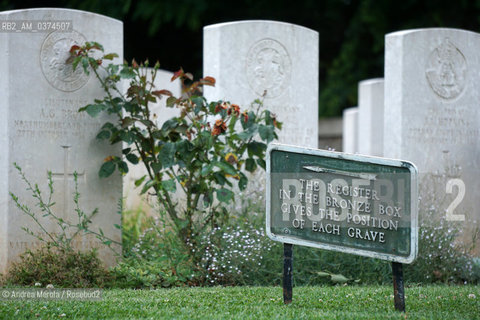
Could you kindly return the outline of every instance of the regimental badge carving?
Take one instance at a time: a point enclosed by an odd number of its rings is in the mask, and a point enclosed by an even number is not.
[[[248,82],[251,88],[257,95],[262,96],[266,92],[266,98],[274,98],[282,94],[288,86],[290,82],[291,72],[291,61],[288,53],[284,46],[276,40],[270,39],[264,39],[255,43],[250,49],[247,56],[246,65],[246,73]]]
[[[467,71],[467,65],[465,57],[459,49],[447,38],[445,38],[441,45],[434,49],[429,55],[426,68],[426,76],[429,84],[433,91],[441,98],[449,100],[454,99],[460,95],[464,90],[466,85]]]
[[[69,51],[72,45],[83,45],[86,40],[84,36],[76,31],[70,32],[52,32],[47,36],[42,45],[40,56],[40,62],[42,71],[46,79],[52,86],[61,91],[70,92],[78,90],[86,84],[89,78],[80,66],[74,71],[71,63],[67,63],[67,60],[70,56]]]

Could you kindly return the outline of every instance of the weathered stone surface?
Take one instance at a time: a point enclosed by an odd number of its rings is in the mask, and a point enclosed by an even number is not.
[[[277,115],[279,121],[283,122],[283,128],[279,135],[279,142],[316,148],[318,143],[318,85],[319,41],[318,32],[296,25],[272,21],[242,21],[212,25],[204,27],[204,75],[216,78],[216,87],[205,87],[205,97],[209,100],[225,99],[246,108],[256,99],[263,99],[265,107]]]
[[[52,171],[55,191],[53,201],[57,204],[52,208],[55,214],[73,223],[78,222],[73,200],[74,185],[73,172],[78,172],[78,189],[81,195],[80,205],[87,214],[96,208],[100,211],[93,219],[92,227],[97,230],[101,228],[107,236],[121,242],[121,231],[113,226],[122,222],[117,207],[122,195],[122,180],[119,174],[103,180],[98,177],[98,170],[105,157],[114,154],[120,154],[120,146],[113,147],[95,139],[99,128],[108,118],[104,117],[92,118],[85,113],[77,113],[79,108],[105,95],[102,89],[92,74],[87,77],[80,68],[73,72],[71,64],[66,63],[71,45],[94,40],[103,44],[107,52],[117,52],[120,56],[117,62],[123,61],[123,26],[122,22],[103,16],[83,11],[60,9],[28,9],[0,13],[0,19],[10,21],[43,22],[70,21],[73,28],[69,31],[55,30],[32,32],[0,32],[0,96],[0,129],[0,146],[3,151],[0,155],[0,262],[0,272],[5,272],[9,264],[28,248],[32,248],[39,244],[37,240],[20,229],[26,226],[36,233],[41,231],[30,218],[17,209],[9,196],[10,191],[37,213],[36,203],[13,166],[14,161],[22,167],[29,181],[38,183],[43,195],[47,198],[47,171]],[[73,241],[78,249],[100,247],[99,256],[108,266],[115,263],[115,257],[108,248],[104,248],[93,236],[82,236]],[[48,232],[59,232],[58,226],[47,218],[38,216]]]
[[[319,149],[342,151],[342,129],[343,123],[341,117],[331,117],[324,119],[319,119],[318,126],[319,135],[318,144]]]
[[[361,81],[358,86],[358,101],[359,105],[358,116],[358,153],[366,155],[379,156],[383,156],[383,146],[384,100],[384,80],[380,78]]]
[[[400,158],[414,162],[418,167],[420,175],[420,213],[434,212],[434,221],[444,217],[449,223],[458,222],[464,230],[464,241],[470,241],[475,228],[479,228],[480,210],[478,203],[478,192],[480,188],[480,112],[479,108],[480,92],[478,85],[480,78],[480,37],[478,33],[455,29],[420,29],[397,32],[386,35],[385,64],[385,104],[386,108],[384,128],[384,155],[388,157]],[[480,248],[480,238],[477,238],[477,248]]]
[[[353,108],[348,108],[343,111],[343,130],[342,151],[349,153],[354,153],[358,152],[358,107],[351,107]]]

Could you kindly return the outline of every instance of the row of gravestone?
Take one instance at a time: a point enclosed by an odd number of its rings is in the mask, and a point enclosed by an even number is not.
[[[480,111],[479,106],[480,90],[477,85],[480,78],[480,34],[464,30],[439,28],[402,31],[385,35],[385,71],[383,79],[373,79],[360,82],[358,89],[358,107],[346,109],[344,113],[343,132],[343,151],[347,152],[409,160],[416,164],[419,170],[420,202],[420,217],[423,224],[431,222],[437,224],[444,221],[448,228],[461,228],[463,244],[469,247],[475,245],[475,255],[480,255],[480,238],[475,236],[480,228],[480,210],[478,199],[480,188]]]
[[[98,207],[99,212],[92,224],[114,240],[121,241],[121,232],[113,226],[121,223],[121,215],[117,213],[117,203],[122,197],[122,177],[117,175],[106,179],[98,179],[98,168],[106,156],[120,153],[120,149],[94,140],[99,128],[108,118],[102,117],[93,119],[77,112],[78,108],[103,95],[101,88],[92,76],[86,76],[79,70],[75,72],[66,62],[71,45],[93,40],[103,44],[106,51],[119,53],[121,62],[123,50],[123,24],[119,21],[88,12],[60,9],[31,9],[0,13],[0,20],[9,22],[13,29],[0,33],[0,93],[1,127],[0,182],[0,272],[4,272],[11,261],[26,249],[39,245],[35,240],[20,229],[25,226],[39,233],[35,224],[16,209],[9,196],[10,190],[31,207],[35,207],[35,200],[30,196],[11,163],[16,162],[23,168],[28,178],[38,183],[42,191],[46,193],[47,171],[52,171],[55,182],[55,213],[66,219],[74,217],[72,172],[78,171],[82,207],[88,212]],[[479,128],[480,115],[475,105],[477,93],[474,86],[479,75],[478,34],[457,30],[433,29],[395,33],[386,37],[385,104],[364,107],[364,101],[373,101],[376,95],[371,91],[361,89],[360,109],[366,111],[359,122],[352,121],[347,130],[357,127],[362,153],[412,160],[419,168],[422,182],[428,192],[422,194],[422,203],[444,211],[451,220],[464,218],[462,226],[473,228],[478,217],[474,198],[479,186],[478,154],[480,149]],[[280,135],[280,142],[310,147],[317,147],[319,33],[299,26],[271,21],[245,21],[211,26],[204,28],[204,73],[217,79],[216,88],[205,88],[207,100],[226,99],[246,107],[257,97],[285,123]],[[127,208],[134,208],[138,203],[133,186],[134,178],[143,174],[139,168],[132,169],[130,175],[124,178],[123,196],[127,196]],[[179,83],[169,83],[170,74],[161,72],[157,80],[158,86],[179,93]],[[76,247],[85,249],[99,246],[95,238],[83,237],[75,242]],[[47,22],[69,22],[72,28],[67,31],[46,29]],[[158,121],[163,121],[174,114],[167,112],[161,103],[156,104]],[[115,262],[110,250],[100,248],[100,256],[109,266]],[[44,219],[43,223],[50,232],[55,232],[56,224]]]
[[[84,11],[50,8],[0,12],[0,21],[4,27],[0,33],[0,111],[0,146],[2,150],[0,157],[0,273],[5,272],[12,261],[28,248],[32,249],[41,243],[21,229],[28,228],[38,235],[42,234],[35,222],[17,209],[9,194],[14,192],[26,206],[36,209],[36,203],[12,164],[21,166],[29,180],[38,183],[43,195],[48,195],[47,172],[51,170],[54,183],[53,214],[72,223],[77,223],[73,195],[74,190],[73,173],[77,172],[81,208],[88,213],[98,207],[99,213],[92,220],[94,229],[101,228],[107,237],[121,242],[121,231],[113,226],[121,224],[121,216],[118,212],[118,203],[122,198],[122,177],[116,174],[104,180],[98,177],[98,168],[107,156],[121,153],[120,146],[110,146],[95,139],[99,129],[109,117],[90,118],[87,114],[76,112],[79,108],[104,95],[103,91],[92,75],[85,75],[81,69],[74,71],[67,61],[71,45],[92,41],[102,43],[106,51],[119,53],[118,63],[123,60],[123,22]],[[256,99],[263,99],[265,106],[277,114],[278,119],[285,123],[279,139],[283,142],[313,147],[317,147],[319,41],[317,32],[302,27],[284,23],[267,21],[246,21],[209,26],[204,29],[204,74],[217,78],[217,87],[204,90],[207,100],[227,99],[242,106],[248,106]],[[111,250],[101,247],[95,237],[83,236],[76,239],[73,244],[79,249],[99,248],[99,256],[109,266],[116,262]],[[133,186],[134,179],[144,174],[141,168],[130,168],[131,172],[123,180],[127,208],[134,208],[140,204]],[[160,71],[155,84],[161,89],[169,89],[175,94],[180,95],[179,83],[170,83],[171,73]],[[154,106],[159,123],[176,114],[174,110],[164,108],[161,101]],[[55,233],[59,231],[56,223],[39,215],[39,220],[48,232]]]

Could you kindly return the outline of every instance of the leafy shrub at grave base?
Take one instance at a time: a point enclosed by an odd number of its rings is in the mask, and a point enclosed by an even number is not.
[[[478,283],[480,280],[480,271],[473,257],[469,254],[473,250],[473,246],[467,247],[458,242],[460,231],[459,225],[441,219],[434,225],[423,223],[419,233],[419,255],[415,262],[405,268],[405,279],[408,281],[426,283],[442,282],[445,283]],[[427,213],[427,221],[429,216],[435,213]]]
[[[247,285],[282,285],[282,261],[283,246],[267,238],[264,233],[263,220],[258,218],[254,211],[250,210],[250,218],[242,214],[237,218],[231,219],[228,225],[204,234],[195,235],[197,246],[190,249],[200,255],[200,264],[194,264],[185,245],[177,240],[175,233],[170,226],[160,219],[141,228],[145,230],[137,243],[133,247],[131,255],[112,270],[115,287],[127,287],[144,288],[178,286]],[[295,281],[296,285],[307,285],[351,283],[360,278],[362,283],[379,283],[391,281],[390,267],[387,262],[304,247],[296,247],[294,255]]]
[[[97,231],[90,229],[93,217],[98,213],[97,208],[87,215],[80,207],[80,194],[78,190],[78,175],[74,171],[74,184],[73,201],[78,221],[65,220],[56,214],[54,208],[55,204],[52,200],[54,191],[54,183],[51,172],[47,172],[48,176],[48,192],[41,192],[38,184],[30,182],[20,167],[15,163],[14,165],[25,185],[27,190],[36,201],[36,208],[32,208],[25,204],[25,199],[21,199],[14,194],[10,193],[12,199],[21,213],[28,216],[42,232],[37,233],[23,226],[22,230],[38,240],[43,245],[35,250],[28,250],[20,256],[20,260],[12,264],[5,278],[7,284],[32,286],[38,283],[45,285],[50,284],[61,287],[101,287],[108,284],[109,274],[99,259],[97,252],[94,248],[84,252],[75,249],[73,245],[75,239],[81,236],[92,235],[103,245],[116,252],[112,245],[122,245],[106,237],[101,229]],[[56,232],[49,232],[45,226],[47,219],[56,226]]]
[[[109,273],[104,268],[95,251],[81,252],[73,250],[65,250],[62,248],[57,248],[46,245],[33,251],[27,251],[20,257],[20,261],[13,263],[6,277],[6,283],[25,286],[33,286],[37,283],[41,283],[43,287],[50,283],[56,287],[78,288],[99,287],[104,287],[110,280]]]
[[[154,218],[150,216],[146,211],[141,208],[137,208],[133,210],[124,210],[122,213],[122,246],[123,256],[126,258],[130,257],[135,254],[132,250],[138,242],[140,237],[143,233],[153,222]]]
[[[158,218],[154,220],[148,220],[147,225],[141,228],[146,230],[141,234],[137,243],[133,245],[127,258],[116,267],[112,269],[112,273],[115,279],[116,285],[120,287],[128,287],[132,286],[137,288],[148,287],[165,287],[187,285],[198,285],[198,269],[184,243],[179,240],[173,226],[169,226],[164,220]]]
[[[175,274],[171,269],[168,269],[167,264],[160,261],[151,261],[143,259],[133,258],[128,258],[121,262],[116,266],[111,269],[111,275],[112,277],[111,286],[115,288],[135,288],[139,289],[144,288],[166,288],[175,286],[196,285],[184,276]]]
[[[226,227],[214,229],[215,232],[197,236],[197,250],[202,253],[201,268],[196,268],[194,264],[188,264],[186,248],[172,241],[174,236],[160,238],[159,235],[170,233],[169,228],[162,224],[145,232],[136,246],[137,258],[124,262],[125,278],[129,277],[141,280],[136,283],[136,287],[149,287],[152,282],[148,277],[141,278],[137,275],[155,274],[154,269],[145,270],[156,266],[157,270],[174,270],[178,276],[169,285],[273,285],[282,286],[283,246],[267,238],[264,234],[263,220],[254,212],[262,212],[258,208],[258,204],[254,204],[255,209],[241,208],[244,212],[238,214],[239,218],[231,220]],[[353,284],[357,282],[364,284],[391,284],[392,278],[391,264],[387,261],[299,246],[294,247],[294,277],[295,285],[312,285]],[[462,283],[478,283],[480,265],[474,264],[472,259],[457,249],[455,242],[456,236],[454,231],[437,230],[435,236],[425,228],[420,233],[420,256],[414,264],[405,266],[405,282],[410,283],[426,283],[439,282]],[[163,277],[159,277],[155,282],[161,286],[165,286]],[[445,271],[444,277],[436,277],[439,269]],[[439,245],[444,249],[439,251]]]

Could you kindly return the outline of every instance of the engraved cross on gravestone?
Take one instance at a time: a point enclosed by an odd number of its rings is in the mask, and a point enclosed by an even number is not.
[[[63,206],[61,216],[65,221],[68,218],[69,206],[69,195],[70,197],[69,188],[69,181],[74,181],[74,172],[70,172],[69,149],[72,147],[68,145],[61,145],[64,150],[64,170],[60,173],[52,172],[52,176],[53,180],[59,180],[63,181]],[[77,173],[77,177],[85,178],[85,170],[81,173]]]

